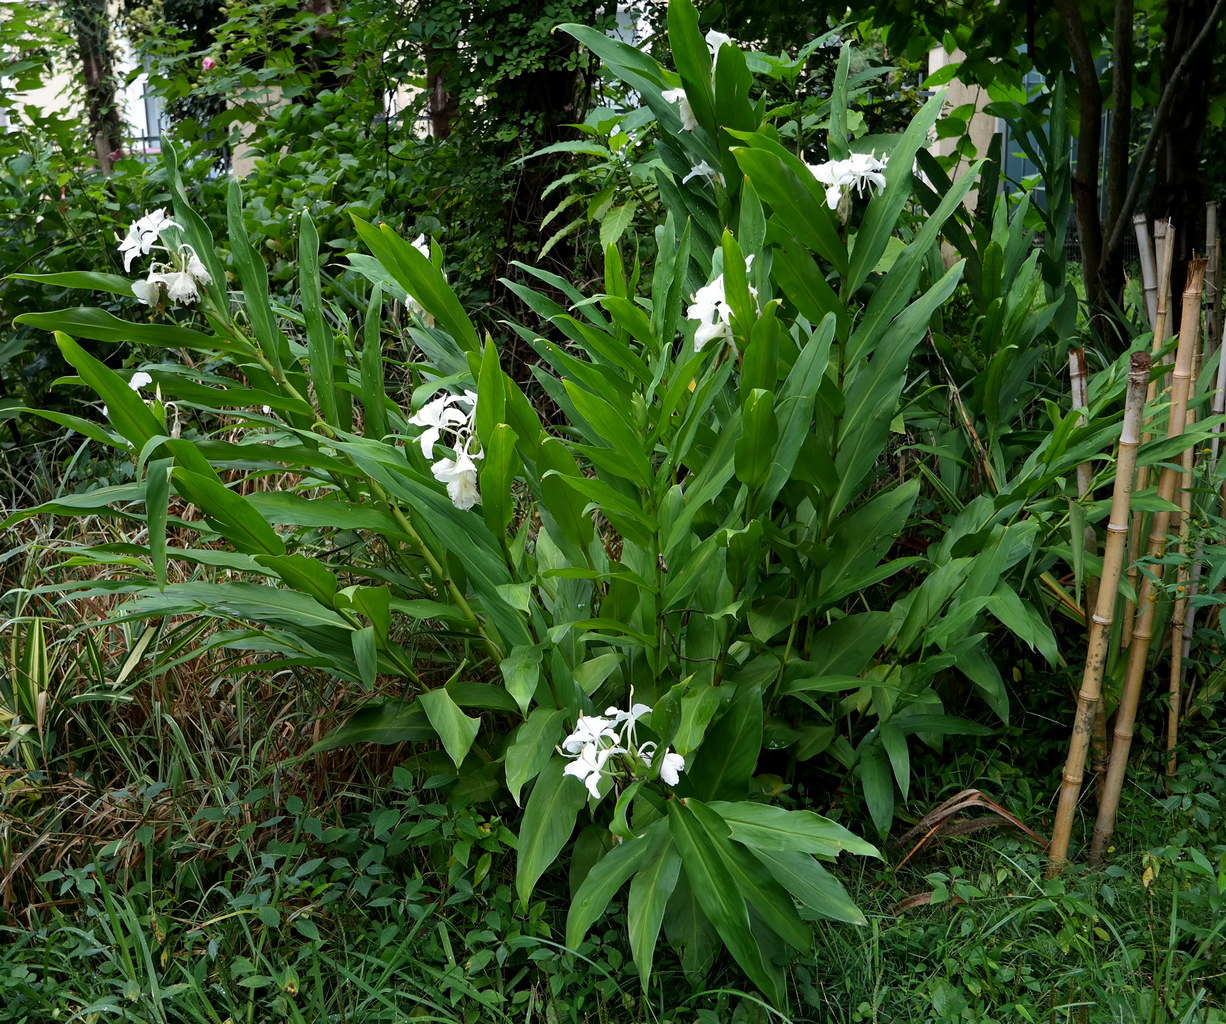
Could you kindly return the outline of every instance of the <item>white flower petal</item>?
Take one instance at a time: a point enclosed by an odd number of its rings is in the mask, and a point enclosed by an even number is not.
[[[142,371],[138,371],[132,375],[128,382],[129,388],[134,391],[139,391],[141,388],[149,386],[153,381],[152,377],[146,372]]]
[[[679,774],[685,767],[685,760],[681,755],[668,750],[664,755],[660,765],[659,778],[669,786],[676,786],[679,781]]]
[[[724,33],[712,29],[706,34],[705,39],[707,45],[713,57],[717,56],[720,47],[724,45],[731,45],[732,41],[731,37]]]
[[[697,126],[697,120],[684,88],[680,87],[662,92],[662,98],[666,101],[677,105],[683,131],[693,131]]]
[[[183,270],[164,275],[168,298],[172,301],[184,305],[190,305],[198,300],[197,280],[187,270]]]
[[[151,273],[147,279],[134,281],[132,285],[132,291],[136,298],[146,305],[153,306],[157,305],[161,298],[164,281],[163,274]]]
[[[445,484],[449,496],[455,506],[462,510],[468,510],[480,501],[477,467],[466,451],[458,451],[456,459],[442,459],[432,465],[431,470],[436,480]]]

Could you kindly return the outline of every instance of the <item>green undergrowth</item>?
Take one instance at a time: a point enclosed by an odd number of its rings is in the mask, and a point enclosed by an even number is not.
[[[524,908],[513,894],[515,837],[498,816],[449,807],[430,781],[398,767],[320,800],[278,792],[278,775],[259,771],[259,747],[237,751],[231,781],[171,820],[156,821],[160,783],[111,792],[96,813],[146,819],[121,837],[91,848],[49,829],[44,841],[60,844],[60,856],[6,906],[0,962],[0,1021],[27,1024],[56,1020],[160,1022],[320,1021],[587,1022],[902,1024],[1026,1021],[1212,1024],[1225,1018],[1226,984],[1222,979],[1226,845],[1218,800],[1226,770],[1219,731],[1204,729],[1189,742],[1169,796],[1155,775],[1137,787],[1110,867],[1045,879],[1042,849],[997,819],[969,836],[938,829],[921,848],[891,847],[885,866],[844,863],[839,875],[867,916],[866,926],[830,925],[816,930],[816,947],[789,970],[789,1007],[778,1011],[739,989],[731,970],[717,970],[704,986],[690,986],[676,958],[664,956],[649,992],[641,993],[624,939],[624,900],[576,951],[560,945],[569,864],[548,873],[538,900]],[[1018,792],[995,794],[1039,827],[1044,809],[1023,807]],[[10,800],[5,821],[8,834],[21,827]],[[916,794],[916,809],[947,794]],[[268,785],[243,787],[248,776]]]

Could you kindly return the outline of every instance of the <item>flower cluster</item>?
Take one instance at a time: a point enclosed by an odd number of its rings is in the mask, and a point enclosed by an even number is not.
[[[561,748],[563,753],[574,758],[564,769],[564,774],[578,778],[584,783],[593,798],[599,798],[599,784],[606,774],[613,775],[619,766],[627,770],[630,776],[641,778],[652,768],[659,745],[649,740],[637,745],[634,733],[636,720],[651,712],[651,707],[641,704],[633,704],[627,712],[613,707],[607,708],[603,716],[580,716],[575,729],[563,742]],[[676,786],[686,763],[681,755],[666,749],[660,760],[659,778],[669,786]]]
[[[879,193],[885,190],[886,180],[883,172],[887,165],[887,158],[878,158],[872,154],[853,153],[846,160],[837,160],[815,165],[807,165],[818,181],[826,186],[826,201],[829,209],[835,210],[849,190],[853,188],[862,196],[866,188],[876,188]]]
[[[454,458],[442,458],[432,463],[431,469],[435,479],[444,484],[450,498],[457,508],[467,510],[479,502],[477,460],[483,456],[480,451],[472,451],[474,437],[477,396],[475,392],[466,390],[462,395],[453,395],[445,392],[426,404],[407,421],[411,425],[425,428],[418,439],[424,458],[433,459],[435,446],[445,434],[454,453]]]
[[[131,272],[132,263],[137,256],[150,254],[155,248],[168,253],[169,262],[154,262],[146,279],[134,282],[132,286],[133,294],[142,302],[151,306],[157,305],[164,298],[181,305],[190,305],[199,299],[199,288],[211,283],[211,276],[190,244],[182,243],[173,249],[163,243],[162,234],[167,229],[181,227],[161,209],[147,213],[133,224],[119,246],[126,272]]]
[[[726,300],[724,276],[721,272],[712,282],[698,290],[693,297],[693,302],[687,309],[687,319],[699,321],[694,338],[695,351],[699,351],[713,340],[723,340],[731,344],[733,339],[730,320],[732,312]],[[745,258],[747,274],[754,258],[752,254]],[[756,298],[757,290],[750,285],[750,294]]]

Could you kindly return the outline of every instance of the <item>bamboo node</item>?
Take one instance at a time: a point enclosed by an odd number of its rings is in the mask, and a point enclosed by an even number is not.
[[[1110,616],[1101,616],[1097,614],[1093,614],[1091,617],[1093,622],[1104,626],[1108,626],[1112,624],[1113,620]]]

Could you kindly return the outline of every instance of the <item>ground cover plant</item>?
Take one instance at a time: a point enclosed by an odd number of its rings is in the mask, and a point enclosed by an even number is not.
[[[588,25],[563,25],[642,106],[633,124],[652,133],[655,198],[606,231],[596,286],[526,265],[506,284],[526,316],[479,329],[452,287],[447,230],[415,237],[355,215],[353,249],[330,261],[309,208],[295,216],[296,254],[274,288],[237,180],[226,183],[224,215],[188,177],[175,141],[117,243],[122,273],[83,268],[13,275],[16,281],[108,297],[106,303],[21,313],[21,330],[46,332],[73,373],[56,384],[77,404],[8,407],[76,433],[89,482],[6,516],[2,888],[12,954],[2,974],[10,1020],[768,1020],[1217,1019],[1222,849],[1212,814],[1222,773],[1210,749],[1196,751],[1148,801],[1171,815],[1171,833],[1122,832],[1144,869],[1043,878],[1044,787],[1017,769],[1048,770],[1033,724],[1044,713],[1072,716],[1067,677],[1084,648],[1083,596],[1099,563],[1085,531],[1106,513],[1132,352],[1101,353],[1080,403],[1062,397],[1076,307],[1058,245],[1034,238],[1061,215],[995,194],[990,161],[952,179],[922,150],[944,102],[934,94],[899,134],[872,136],[854,104],[867,81],[841,49],[831,96],[802,110],[764,99],[805,62],[762,55],[700,25],[688,0],[667,11],[672,68]],[[992,742],[1000,752],[993,791],[1028,803],[1029,836],[957,847],[934,824],[913,856],[892,844],[921,805],[982,787]],[[1143,467],[1171,462],[1189,442],[1175,430],[1137,452]],[[1161,620],[1174,617],[1157,553],[1143,570]],[[1206,469],[1201,531],[1214,535],[1216,470]],[[534,351],[530,381],[508,372],[507,352]],[[1169,512],[1169,492],[1138,494],[1137,511]],[[645,238],[631,223],[653,209]]]

